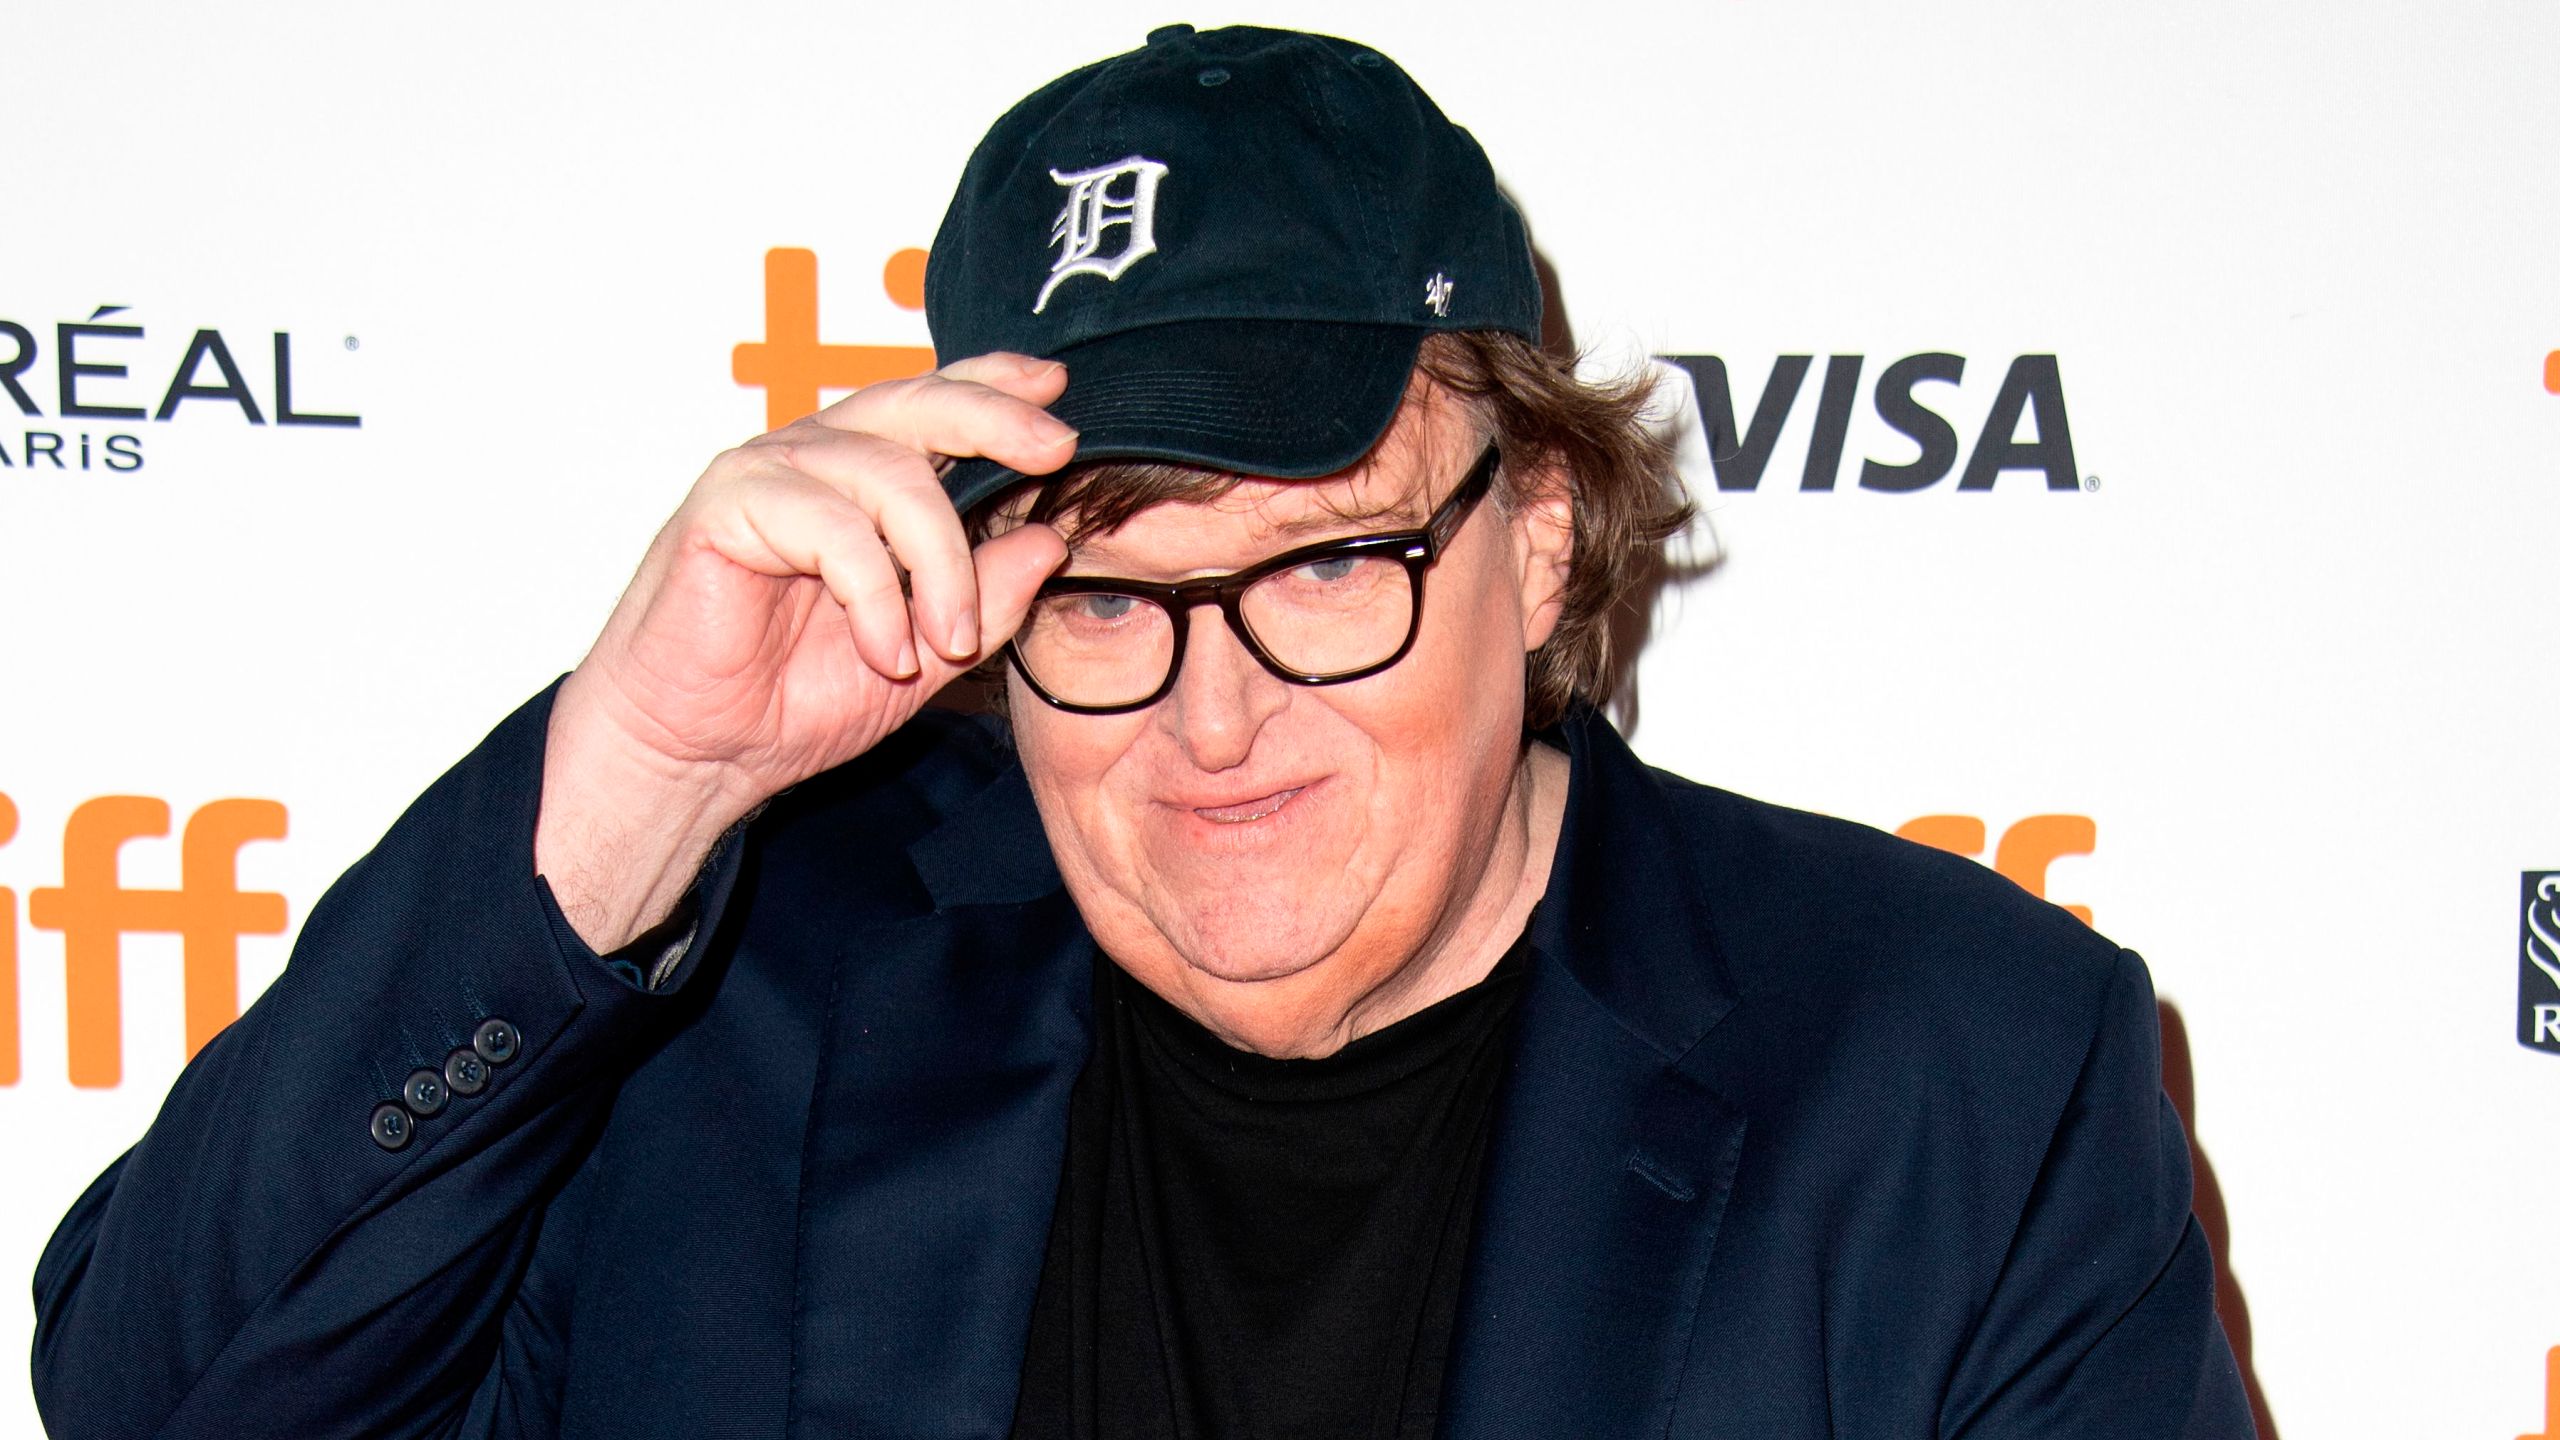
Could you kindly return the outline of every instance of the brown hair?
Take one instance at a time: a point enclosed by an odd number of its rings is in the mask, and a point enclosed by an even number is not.
[[[1686,527],[1694,512],[1672,462],[1675,437],[1649,412],[1650,376],[1643,371],[1598,381],[1579,378],[1574,360],[1502,331],[1432,332],[1421,345],[1416,375],[1451,391],[1504,456],[1494,501],[1507,514],[1560,483],[1570,497],[1573,528],[1571,567],[1553,634],[1527,658],[1524,723],[1532,731],[1553,724],[1576,699],[1595,704],[1608,699],[1618,674],[1611,642],[1615,612],[1659,569],[1662,542]],[[1167,463],[1106,461],[1070,469],[1060,480],[1042,486],[1027,512],[1020,511],[1020,493],[981,508],[971,528],[983,535],[1004,511],[1055,524],[1062,516],[1069,538],[1111,532],[1156,503],[1213,501],[1242,481],[1236,474]]]

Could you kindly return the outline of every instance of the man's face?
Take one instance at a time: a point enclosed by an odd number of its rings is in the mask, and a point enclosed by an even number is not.
[[[1320,688],[1287,683],[1261,667],[1210,605],[1187,614],[1188,648],[1171,692],[1143,711],[1097,716],[1058,712],[1011,678],[1016,735],[1049,841],[1073,898],[1102,948],[1142,982],[1235,1043],[1270,1053],[1319,1053],[1339,1045],[1357,1012],[1391,995],[1474,902],[1521,764],[1523,655],[1551,630],[1570,537],[1561,501],[1505,511],[1490,499],[1477,508],[1428,572],[1416,643],[1400,663],[1372,677]],[[1415,527],[1458,483],[1486,439],[1469,414],[1436,387],[1418,386],[1369,465],[1317,482],[1248,481],[1212,503],[1156,505],[1113,533],[1080,541],[1065,573],[1167,581],[1238,570],[1277,552],[1325,538]]]

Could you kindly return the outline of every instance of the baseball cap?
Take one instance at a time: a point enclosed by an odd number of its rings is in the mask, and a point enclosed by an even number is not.
[[[1520,214],[1500,192],[1483,150],[1384,55],[1349,40],[1273,29],[1170,26],[1149,33],[1145,47],[1077,70],[1042,88],[1002,116],[973,153],[931,248],[925,306],[936,353],[948,360],[1000,349],[1060,360],[1069,385],[1049,411],[1079,431],[1078,459],[1160,459],[1271,478],[1314,478],[1351,466],[1384,435],[1399,406],[1423,336],[1434,330],[1494,329],[1537,340],[1542,298]],[[945,491],[962,511],[1021,478],[995,461],[965,458],[945,472]]]

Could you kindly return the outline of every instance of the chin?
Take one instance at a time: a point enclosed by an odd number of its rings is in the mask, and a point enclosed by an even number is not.
[[[1228,895],[1205,907],[1185,905],[1176,912],[1155,917],[1155,927],[1186,966],[1222,981],[1243,984],[1281,980],[1307,971],[1337,951],[1351,927],[1332,922],[1335,905],[1290,904],[1264,897]]]
[[[1192,969],[1235,983],[1274,980],[1303,971],[1342,946],[1378,897],[1364,891],[1357,844],[1349,836],[1320,824],[1295,823],[1282,828],[1263,825],[1208,828],[1190,822],[1150,838],[1146,863],[1125,878],[1154,932]],[[1301,822],[1294,805],[1286,819]]]

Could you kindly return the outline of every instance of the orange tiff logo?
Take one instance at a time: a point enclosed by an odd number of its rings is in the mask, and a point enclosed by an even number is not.
[[[817,260],[813,251],[796,248],[774,248],[765,256],[765,339],[737,344],[733,351],[733,377],[741,386],[762,387],[767,394],[767,429],[776,429],[820,409],[820,390],[848,390],[935,369],[934,351],[924,346],[825,344],[819,340]],[[882,271],[882,285],[891,301],[904,310],[923,309],[926,251],[910,248],[892,253]]]
[[[1994,870],[2036,896],[2045,899],[2047,871],[2053,862],[2067,856],[2090,855],[2096,843],[2096,825],[2089,816],[2049,814],[2030,816],[2015,822],[2001,837],[1992,860]],[[1989,838],[1984,820],[1967,815],[1930,815],[1912,819],[1894,832],[1904,838],[1971,858],[1981,859]],[[2089,907],[2069,905],[2064,908],[2085,923],[2093,923]]]
[[[2542,1432],[2518,1436],[2516,1440],[2560,1440],[2560,1346],[2547,1351],[2545,1359],[2545,1415]]]
[[[107,796],[76,806],[64,827],[61,885],[36,889],[27,897],[31,925],[63,935],[69,1080],[77,1087],[104,1088],[119,1085],[122,1073],[121,937],[130,932],[180,935],[187,1056],[191,1057],[239,1014],[238,938],[244,934],[280,935],[288,916],[283,895],[238,889],[236,855],[248,842],[286,838],[286,807],[268,799],[221,799],[202,805],[187,819],[180,843],[181,886],[174,890],[130,889],[121,884],[120,857],[127,841],[169,836],[173,812],[165,801],[139,796]],[[17,916],[14,892],[0,887],[0,1086],[19,1082],[21,1071]],[[0,793],[0,846],[14,838],[20,825],[17,807]]]

